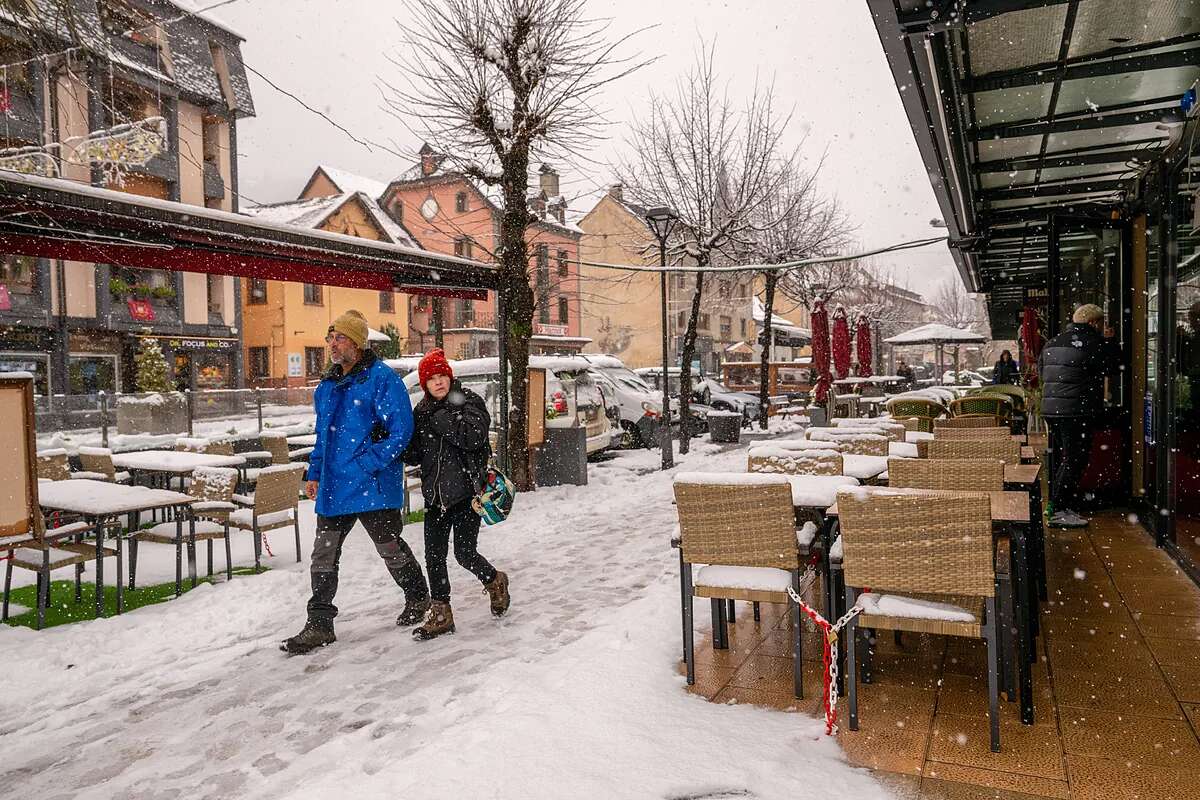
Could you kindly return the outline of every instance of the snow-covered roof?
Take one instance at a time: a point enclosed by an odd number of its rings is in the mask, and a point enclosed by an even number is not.
[[[377,225],[389,238],[391,242],[411,247],[420,247],[404,227],[388,216],[374,199],[361,192],[348,192],[338,195],[313,198],[247,208],[243,209],[243,213],[261,220],[312,229],[317,229],[346,203],[356,197]]]
[[[349,193],[360,192],[377,201],[382,197],[388,186],[387,182],[356,174],[337,168],[322,164],[317,166],[337,188],[341,193]]]
[[[245,37],[219,16],[206,8],[213,5],[212,0],[169,0],[172,4],[216,27],[245,41]]]
[[[794,337],[811,339],[811,332],[772,312],[772,329],[782,331]],[[752,317],[756,325],[760,328],[765,324],[765,308],[759,297],[755,296],[752,299]]]
[[[986,341],[986,337],[973,331],[953,327],[938,323],[929,323],[885,339],[885,343],[896,345],[910,345],[952,343],[981,343]]]

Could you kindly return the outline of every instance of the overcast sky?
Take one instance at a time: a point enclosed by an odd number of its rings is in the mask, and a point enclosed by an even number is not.
[[[666,87],[692,64],[701,39],[715,40],[717,67],[735,92],[759,79],[774,80],[779,100],[794,107],[793,143],[808,133],[805,150],[813,159],[829,149],[821,180],[825,191],[836,194],[858,226],[860,240],[869,248],[939,234],[927,223],[940,215],[864,0],[744,0],[735,4],[695,0],[608,0],[594,3],[596,16],[612,17],[616,32],[654,25],[630,46],[659,61],[615,85],[605,98],[613,128],[611,138],[597,143],[590,157],[609,164],[622,146],[622,122],[643,114],[650,89]],[[412,154],[420,145],[401,123],[382,109],[379,79],[398,80],[397,69],[388,59],[400,41],[394,15],[403,11],[399,4],[374,0],[239,0],[214,12],[244,36],[243,54],[247,63],[358,135]],[[315,166],[322,162],[386,181],[412,162],[379,149],[371,151],[251,74],[257,116],[238,125],[242,201],[270,202],[294,198]],[[885,257],[894,263],[899,283],[930,296],[939,282],[957,277],[945,245]],[[587,170],[563,169],[563,187],[575,210],[587,211],[612,176],[599,165]]]

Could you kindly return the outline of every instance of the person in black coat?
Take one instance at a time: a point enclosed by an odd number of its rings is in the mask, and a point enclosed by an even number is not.
[[[1103,311],[1097,306],[1086,303],[1075,310],[1072,323],[1066,331],[1050,340],[1038,360],[1043,387],[1041,414],[1049,426],[1049,451],[1053,457],[1050,479],[1051,525],[1057,527],[1083,527],[1089,523],[1076,512],[1080,499],[1078,485],[1087,464],[1091,449],[1093,428],[1104,412],[1104,382],[1107,377],[1117,374],[1122,366],[1120,349],[1112,340],[1112,332],[1105,328]]]
[[[447,559],[452,531],[456,561],[480,580],[490,597],[492,614],[502,616],[510,604],[507,574],[495,569],[477,550],[481,518],[471,504],[483,484],[490,453],[489,437],[490,418],[483,399],[453,378],[453,371],[442,350],[435,348],[422,359],[417,372],[426,396],[414,407],[414,433],[403,458],[406,464],[420,466],[425,510],[424,531],[425,557],[432,602],[424,624],[414,630],[413,637],[423,640],[454,632]]]
[[[1020,381],[1020,376],[1018,367],[1012,356],[1011,351],[1005,349],[1001,354],[999,359],[994,366],[992,383],[998,385],[1002,384],[1018,385]]]

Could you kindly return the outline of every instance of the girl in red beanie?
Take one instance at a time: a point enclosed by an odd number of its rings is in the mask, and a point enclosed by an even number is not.
[[[456,561],[479,579],[490,599],[492,613],[500,617],[509,608],[508,575],[497,570],[476,550],[481,520],[470,503],[482,485],[490,454],[490,418],[483,399],[454,379],[450,363],[441,349],[435,348],[423,357],[418,366],[418,377],[426,394],[414,409],[414,433],[404,458],[407,464],[420,466],[426,515],[424,522],[425,556],[432,602],[424,624],[414,630],[414,638],[428,639],[455,631],[451,608],[447,560],[452,531]]]

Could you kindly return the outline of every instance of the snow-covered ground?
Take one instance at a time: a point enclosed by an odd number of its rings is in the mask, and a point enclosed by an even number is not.
[[[287,657],[276,648],[279,640],[301,628],[308,591],[307,559],[314,525],[311,503],[302,505],[305,562],[297,565],[287,534],[272,533],[271,572],[200,588],[179,599],[114,618],[38,631],[0,627],[0,672],[9,678],[0,699],[0,797],[89,798],[243,797],[480,798],[887,797],[867,772],[850,767],[816,719],[740,705],[715,705],[688,693],[677,669],[679,638],[677,560],[667,541],[674,522],[669,476],[657,471],[657,451],[630,451],[590,467],[590,486],[553,488],[519,496],[511,520],[481,534],[481,551],[512,577],[513,607],[503,620],[492,619],[477,582],[457,565],[450,566],[458,634],[420,644],[393,624],[401,598],[361,529],[349,537],[342,561],[336,645],[306,657]],[[699,443],[680,465],[686,470],[743,471],[746,450]],[[173,579],[173,547],[144,545],[138,573],[145,582]],[[236,541],[235,561],[251,561],[250,541]],[[419,525],[405,537],[422,554]]]

